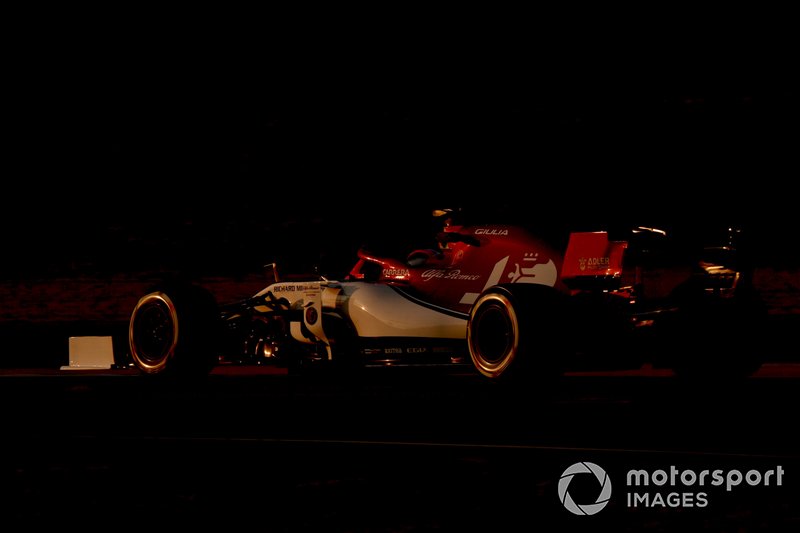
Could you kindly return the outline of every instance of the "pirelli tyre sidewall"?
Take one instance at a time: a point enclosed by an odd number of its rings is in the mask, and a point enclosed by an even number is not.
[[[131,315],[128,334],[131,359],[137,368],[146,374],[183,375],[206,374],[213,366],[215,361],[219,318],[213,298],[207,291],[195,286],[169,286],[154,289],[139,300]]]
[[[510,285],[497,285],[488,289],[477,299],[471,310],[467,326],[467,342],[472,363],[479,373],[493,380],[524,377],[530,379],[549,379],[559,374],[558,332],[561,328],[559,322],[562,315],[559,294],[550,287],[528,284]]]

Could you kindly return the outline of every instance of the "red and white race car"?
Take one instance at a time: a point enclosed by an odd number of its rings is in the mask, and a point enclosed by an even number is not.
[[[563,253],[518,225],[458,225],[449,209],[434,213],[446,220],[435,247],[415,250],[404,257],[384,257],[359,249],[357,262],[343,279],[333,280],[317,276],[282,278],[272,268],[273,281],[251,298],[219,306],[201,286],[167,283],[142,297],[130,315],[129,344],[133,364],[146,374],[206,372],[222,361],[257,364],[274,363],[295,369],[314,364],[331,364],[346,368],[374,365],[469,365],[491,380],[512,376],[549,377],[573,368],[614,368],[641,365],[646,354],[683,372],[746,375],[758,369],[757,350],[750,345],[764,312],[745,272],[737,266],[737,251],[731,242],[704,248],[688,264],[674,260],[666,233],[654,228],[635,227],[623,240],[609,238],[608,231],[572,232]]]

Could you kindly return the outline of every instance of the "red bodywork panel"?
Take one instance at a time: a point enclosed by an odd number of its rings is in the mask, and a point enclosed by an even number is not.
[[[471,227],[449,227],[444,235],[449,242],[439,249],[413,251],[405,260],[372,256],[364,250],[359,252],[359,260],[350,273],[351,279],[368,279],[408,289],[426,302],[459,312],[468,313],[472,305],[484,290],[494,285],[504,283],[535,283],[565,289],[560,283],[559,273],[562,265],[561,255],[525,230],[515,226],[488,225]],[[379,272],[368,273],[377,268]]]
[[[607,232],[576,232],[571,234],[564,259],[561,277],[564,280],[589,277],[618,278],[622,275],[623,261],[623,255],[628,242],[620,241],[609,241]]]

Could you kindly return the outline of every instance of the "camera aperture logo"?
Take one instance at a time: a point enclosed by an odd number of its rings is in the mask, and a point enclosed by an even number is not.
[[[782,486],[785,469],[780,465],[765,471],[751,469],[744,472],[737,469],[705,469],[698,471],[691,469],[680,469],[672,464],[667,468],[650,471],[645,469],[629,469],[626,476],[627,493],[625,497],[627,508],[643,507],[647,508],[708,507],[710,499],[710,490],[724,490],[727,494],[741,485],[756,487]],[[594,463],[583,461],[569,466],[561,475],[558,485],[559,500],[567,510],[576,515],[585,516],[595,515],[605,508],[611,499],[612,488],[610,478],[603,468]],[[569,491],[570,485],[576,475],[593,475],[599,485],[596,501],[579,503],[574,500]],[[582,498],[586,498],[585,491]]]
[[[563,472],[558,484],[558,494],[561,502],[567,510],[577,515],[593,515],[601,511],[608,503],[610,499],[612,488],[610,480],[605,470],[594,463],[588,462],[580,462],[572,465]],[[601,488],[595,503],[579,504],[575,502],[569,493],[568,488],[574,476],[579,474],[593,474],[599,483]]]

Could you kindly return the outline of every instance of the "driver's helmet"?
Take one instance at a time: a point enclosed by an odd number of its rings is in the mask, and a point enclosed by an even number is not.
[[[437,231],[455,231],[455,228],[461,228],[461,209],[453,209],[447,208],[445,209],[434,209],[432,213],[436,230]]]
[[[461,209],[453,209],[448,208],[444,209],[434,209],[432,214],[434,223],[434,234],[437,235],[443,232],[447,233],[452,232],[457,232],[462,228],[461,217]],[[445,249],[449,248],[449,241],[442,239],[437,239],[440,248]]]

